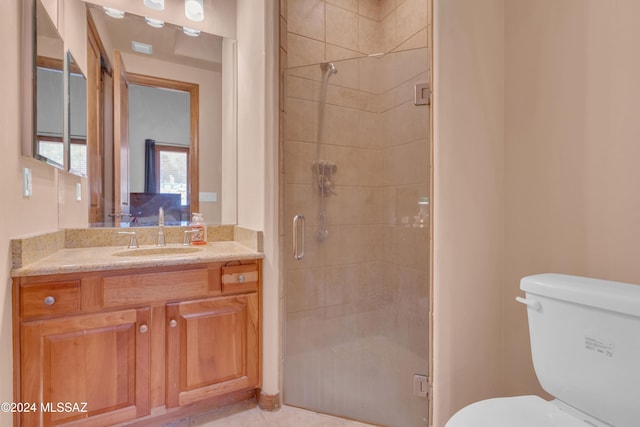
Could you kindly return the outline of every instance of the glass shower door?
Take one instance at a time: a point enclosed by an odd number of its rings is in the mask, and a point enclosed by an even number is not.
[[[381,55],[287,69],[286,78],[286,120],[284,146],[285,305],[284,402],[290,405],[387,426],[410,427],[427,425],[429,403],[420,389],[419,379],[429,376],[429,288],[429,234],[427,213],[430,184],[429,157],[429,106],[416,101],[416,86],[429,81],[428,49],[414,49]],[[304,221],[292,222],[296,215],[304,217]],[[304,238],[304,257],[299,255]],[[294,233],[298,243],[294,255]]]

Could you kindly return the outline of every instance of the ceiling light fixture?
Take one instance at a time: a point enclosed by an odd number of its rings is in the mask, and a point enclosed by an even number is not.
[[[204,18],[204,13],[203,0],[185,0],[185,16],[189,19],[193,21],[202,21]]]
[[[195,37],[199,36],[200,32],[200,30],[188,27],[183,27],[183,31],[185,35],[192,37]]]
[[[157,10],[164,10],[164,0],[143,0],[144,5],[152,9]]]
[[[103,9],[105,13],[109,16],[113,18],[120,19],[124,18],[125,14],[125,12],[121,10],[104,6],[103,5]]]
[[[154,28],[162,28],[164,25],[164,21],[157,19],[146,17],[145,18],[145,22],[150,26]]]

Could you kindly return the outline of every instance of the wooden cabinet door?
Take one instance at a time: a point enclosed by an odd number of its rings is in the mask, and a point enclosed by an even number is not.
[[[75,421],[84,421],[83,425],[106,426],[150,414],[150,386],[149,381],[151,320],[148,308],[67,317],[22,323],[21,370],[21,402],[35,402],[38,406],[36,411],[22,414],[22,426],[53,426]],[[68,403],[74,406],[64,406]]]
[[[167,304],[167,407],[173,407],[186,404],[235,391],[259,387],[260,370],[259,305],[257,292],[233,297],[222,297]]]

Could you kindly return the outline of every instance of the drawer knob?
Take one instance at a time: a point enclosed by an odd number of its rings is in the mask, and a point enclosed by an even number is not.
[[[149,328],[148,327],[146,324],[142,324],[139,328],[139,332],[144,334],[145,333],[147,332]]]
[[[54,304],[55,304],[55,297],[51,296],[48,296],[44,298],[44,301],[43,301],[45,305],[50,306]]]
[[[241,274],[238,277],[238,281],[239,283],[243,283],[245,280],[245,276]]]
[[[171,321],[170,319],[169,325],[172,329],[173,328],[177,326],[177,321],[174,319],[172,319]]]

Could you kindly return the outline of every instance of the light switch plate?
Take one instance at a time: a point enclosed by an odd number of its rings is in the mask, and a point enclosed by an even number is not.
[[[82,199],[82,186],[80,182],[79,182],[77,183],[76,184],[76,201],[81,201]]]
[[[23,196],[28,198],[32,196],[32,172],[30,168],[23,168]]]
[[[414,396],[426,398],[428,396],[429,386],[429,381],[428,376],[424,375],[414,374],[413,377],[413,388]]]

